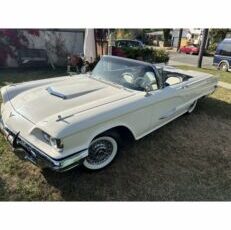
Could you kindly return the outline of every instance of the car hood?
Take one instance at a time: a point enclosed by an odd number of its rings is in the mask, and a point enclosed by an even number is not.
[[[10,94],[15,92],[8,92],[11,103],[15,110],[27,119],[35,124],[42,121],[45,121],[51,118],[59,119],[64,116],[69,116],[76,113],[80,113],[94,108],[120,100],[127,97],[132,94],[131,92],[115,86],[87,77],[76,76],[60,80],[56,80],[41,84],[40,80],[37,87],[34,83],[32,88],[27,89],[14,97]],[[20,85],[16,85],[15,88],[20,87]]]

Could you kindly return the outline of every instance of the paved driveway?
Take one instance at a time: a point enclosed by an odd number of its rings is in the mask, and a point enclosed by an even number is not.
[[[196,66],[197,64],[198,59],[198,55],[194,55],[184,54],[174,52],[170,52],[170,56],[169,65],[183,65]],[[203,57],[203,64],[202,62],[203,67],[212,67],[213,59],[213,57]]]

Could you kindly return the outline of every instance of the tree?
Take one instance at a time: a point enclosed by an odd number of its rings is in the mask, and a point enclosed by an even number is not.
[[[115,29],[115,35],[116,39],[136,39],[143,40],[144,34],[144,30],[142,29]]]
[[[197,66],[199,68],[201,68],[202,64],[203,54],[204,56],[205,47],[208,35],[208,33],[209,29],[204,29],[203,31],[201,44],[200,47]]]
[[[168,40],[170,37],[170,35],[171,29],[163,29],[163,32],[164,40]]]
[[[26,29],[22,30],[18,29],[0,29],[0,66],[6,66],[6,64],[8,56],[12,58],[16,59],[18,55],[18,52],[20,49],[27,48],[29,42],[24,32],[26,32],[34,36],[39,36],[39,30],[37,29]]]
[[[180,30],[179,28],[179,35],[178,40],[177,51],[179,52],[181,44],[182,35],[183,31],[182,27]]]
[[[169,43],[170,38],[171,40],[171,33],[170,35],[171,29],[163,29],[164,42],[164,46],[167,46]]]
[[[231,31],[230,29],[212,29],[209,31],[209,35],[211,39],[211,43],[215,43],[219,42],[225,38],[227,33]]]

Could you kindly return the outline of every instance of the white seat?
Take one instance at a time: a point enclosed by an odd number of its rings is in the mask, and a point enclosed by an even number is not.
[[[152,91],[153,90],[157,90],[158,88],[156,81],[156,80],[155,76],[153,72],[146,72],[143,77],[142,87],[145,88],[145,86],[150,84],[151,83],[153,84],[151,85],[150,86]]]
[[[182,78],[178,77],[169,77],[168,79],[167,77],[166,83],[170,84],[168,85],[173,85],[178,84],[182,82]]]

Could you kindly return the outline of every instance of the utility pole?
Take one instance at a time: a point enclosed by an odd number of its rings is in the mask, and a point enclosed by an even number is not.
[[[112,55],[112,51],[114,45],[115,47],[115,40],[114,31],[112,29],[108,29],[108,55]]]
[[[198,56],[198,60],[197,67],[200,68],[201,68],[202,64],[203,54],[204,56],[205,47],[208,35],[208,33],[209,29],[203,29],[202,40],[200,46],[199,54]]]
[[[182,37],[183,29],[179,29],[179,35],[178,40],[177,51],[178,53],[180,49],[181,41]]]

